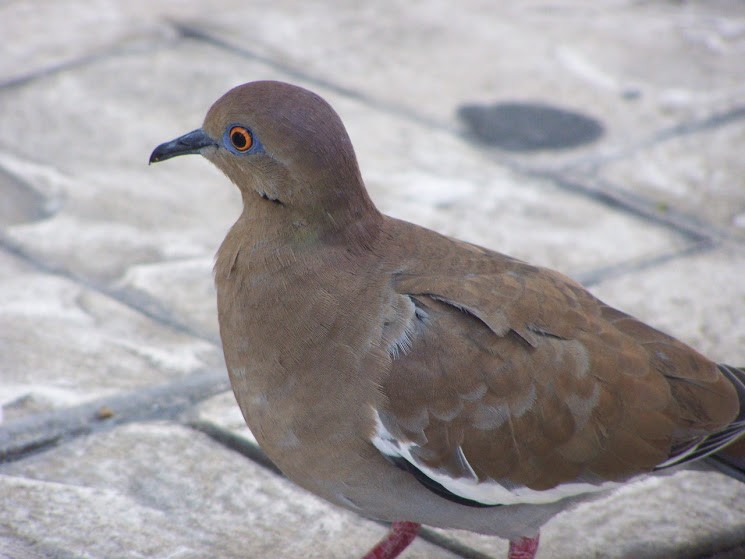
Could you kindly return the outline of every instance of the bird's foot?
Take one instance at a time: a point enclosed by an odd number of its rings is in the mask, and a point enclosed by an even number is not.
[[[392,523],[391,527],[387,535],[370,550],[362,559],[394,559],[415,539],[422,525],[417,523],[405,521],[397,521]]]
[[[539,545],[539,534],[532,538],[524,537],[514,541],[510,539],[509,548],[508,559],[534,559]]]

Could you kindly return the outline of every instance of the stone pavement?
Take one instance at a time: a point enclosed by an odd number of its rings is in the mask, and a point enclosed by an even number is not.
[[[745,365],[745,6],[741,1],[525,0],[518,2],[289,2],[128,0],[6,0],[0,3],[0,407],[0,558],[359,557],[386,528],[327,505],[281,478],[256,448],[227,386],[217,332],[211,271],[215,249],[240,210],[237,190],[203,159],[186,158],[149,168],[146,161],[153,146],[199,126],[209,104],[233,85],[256,79],[280,79],[315,89],[335,106],[348,126],[372,197],[385,212],[567,273],[589,285],[599,297],[689,342],[716,360]],[[556,517],[544,528],[539,558],[745,558],[745,485],[717,472],[699,470],[643,481]],[[506,542],[461,532],[430,530],[403,555],[410,559],[504,557]]]

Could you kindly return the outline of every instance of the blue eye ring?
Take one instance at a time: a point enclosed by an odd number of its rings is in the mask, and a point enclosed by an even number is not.
[[[263,151],[263,148],[258,140],[248,128],[239,124],[232,124],[225,128],[223,139],[223,144],[228,150],[237,155],[260,152]]]

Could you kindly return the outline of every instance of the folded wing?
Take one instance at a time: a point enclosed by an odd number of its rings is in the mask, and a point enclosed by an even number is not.
[[[674,462],[711,435],[722,430],[736,418],[739,406],[734,388],[715,364],[684,344],[597,300],[575,282],[557,273],[532,266],[486,250],[442,237],[436,256],[418,258],[415,265],[397,270],[392,279],[393,287],[408,309],[399,339],[390,341],[391,371],[383,387],[389,405],[378,410],[378,427],[372,443],[396,464],[412,472],[422,483],[444,496],[473,506],[550,502],[574,495],[603,489]]]

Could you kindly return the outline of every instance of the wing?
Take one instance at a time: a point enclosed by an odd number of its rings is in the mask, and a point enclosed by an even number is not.
[[[603,489],[655,469],[731,422],[739,411],[735,391],[713,363],[680,342],[601,302],[568,277],[441,236],[434,255],[418,258],[396,271],[391,281],[398,298],[396,320],[388,320],[384,340],[391,356],[391,371],[382,388],[389,404],[379,410],[374,444],[384,454],[438,493],[478,505],[552,502],[565,497]]]

